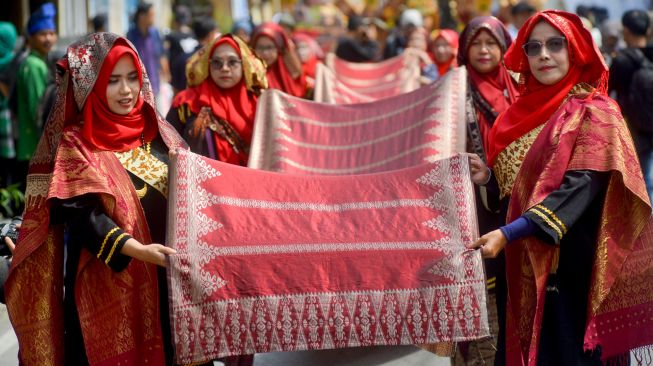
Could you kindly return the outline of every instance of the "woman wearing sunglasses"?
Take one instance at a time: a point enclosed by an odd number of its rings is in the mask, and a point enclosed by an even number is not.
[[[491,16],[481,16],[471,20],[461,34],[457,59],[459,65],[465,65],[468,75],[467,109],[468,148],[486,161],[486,152],[489,145],[489,133],[498,115],[506,110],[515,100],[518,95],[516,82],[510,75],[503,63],[503,56],[512,43],[511,37],[501,21]],[[489,294],[489,313],[498,315],[490,317],[491,321],[498,319],[499,324],[505,323],[505,306],[506,298],[505,269],[503,252],[496,258],[489,258],[485,260]],[[472,358],[482,357],[485,363],[492,364],[495,354],[493,350],[496,344],[492,338],[459,346],[459,356],[466,364],[472,363]],[[479,230],[484,233],[498,228],[503,222],[503,217],[495,210],[484,209],[487,205],[485,190],[481,188],[476,190],[476,196]],[[492,323],[493,334],[497,337],[498,323]],[[503,336],[503,326],[500,335]]]
[[[490,172],[477,155],[470,156],[473,180],[503,198],[507,225],[484,235],[469,247],[480,248],[484,257],[495,257],[505,249],[508,291],[506,337],[498,351],[505,354],[506,364],[553,365],[594,365],[616,357],[618,362],[628,363],[628,350],[653,344],[653,253],[651,208],[631,138],[618,106],[606,94],[607,68],[590,34],[575,14],[551,10],[536,14],[521,28],[515,44],[505,55],[505,67],[520,74],[521,97],[498,117],[490,132],[487,158]]]
[[[214,159],[243,166],[247,164],[258,94],[267,86],[264,64],[239,37],[227,34],[220,37],[206,47],[197,51],[188,61],[186,70],[189,87],[177,95],[167,116],[167,120],[179,131],[189,144],[192,151]]]

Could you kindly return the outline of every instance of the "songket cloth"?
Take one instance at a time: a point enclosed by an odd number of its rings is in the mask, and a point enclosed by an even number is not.
[[[168,265],[172,324],[176,361],[181,364],[195,363],[225,356],[265,352],[311,350],[380,345],[398,345],[470,340],[488,336],[485,282],[480,252],[467,250],[464,245],[478,237],[473,196],[467,157],[462,155],[393,172],[348,176],[306,176],[260,171],[223,163],[181,150],[172,154],[169,208],[168,244],[178,251]]]
[[[264,91],[258,103],[253,138],[248,166],[259,169],[301,174],[339,175],[378,172],[399,169],[451,156],[464,151],[466,146],[465,101],[467,83],[465,68],[457,68],[438,81],[406,94],[369,103],[346,105],[332,105],[299,99],[273,90]]]
[[[314,96],[314,100],[318,102],[337,104],[344,104],[366,102],[395,96],[412,91],[419,88],[421,72],[419,58],[417,54],[409,50],[400,55],[378,63],[353,63],[340,59],[331,53],[326,56],[326,65],[319,66],[316,70],[316,82]]]

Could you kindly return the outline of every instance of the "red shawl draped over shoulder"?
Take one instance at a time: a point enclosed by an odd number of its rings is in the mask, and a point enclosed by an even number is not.
[[[307,91],[307,84],[306,77],[303,71],[301,62],[297,56],[294,44],[285,34],[282,29],[278,24],[271,22],[265,22],[254,31],[250,43],[254,48],[259,38],[264,36],[270,38],[276,45],[279,57],[272,65],[267,65],[267,78],[270,88],[281,90],[286,93],[298,97],[304,97]]]
[[[106,214],[127,232],[144,244],[151,241],[145,217],[137,195],[128,175],[112,151],[103,150],[92,145],[83,136],[78,117],[93,87],[104,60],[114,44],[121,43],[136,51],[129,42],[113,34],[96,32],[68,47],[67,57],[59,63],[57,98],[36,151],[30,163],[26,195],[26,208],[10,274],[6,284],[7,304],[10,318],[19,342],[19,357],[22,365],[64,365],[63,259],[64,255],[63,227],[50,225],[50,205],[52,199],[65,199],[89,193],[98,194]],[[164,362],[159,311],[156,266],[134,259],[124,271],[115,272],[88,252],[82,251],[76,277],[75,298],[87,355],[91,365],[127,365],[160,364]],[[141,96],[146,115],[155,116],[155,125],[169,149],[186,146],[174,129],[155,112],[153,94],[143,66],[139,61],[140,72],[144,75]]]
[[[493,16],[481,16],[473,19],[465,28],[461,34],[457,59],[460,66],[465,65],[471,83],[478,91],[482,97],[497,114],[504,112],[518,97],[516,83],[510,75],[502,61],[495,70],[488,73],[478,73],[469,62],[469,49],[472,43],[479,33],[484,30],[494,37],[501,48],[503,56],[512,43],[510,35],[501,21]],[[484,147],[489,146],[489,134],[494,121],[489,121],[484,113],[477,112],[478,123]]]
[[[237,37],[227,34],[216,39],[211,45],[196,52],[187,63],[187,76],[189,87],[175,96],[171,107],[177,108],[186,104],[193,114],[198,115],[203,107],[209,107],[214,116],[227,122],[239,135],[248,147],[251,143],[255,111],[256,113],[257,97],[261,90],[267,87],[265,76],[265,71],[262,61],[255,56],[244,42]],[[228,89],[221,88],[213,80],[210,75],[210,60],[215,49],[221,44],[228,44],[237,52],[241,59],[243,74],[241,81],[236,85]],[[229,142],[214,132],[213,137],[217,151],[216,156],[217,160],[233,164],[241,164],[248,161],[248,151],[235,151]],[[194,133],[204,133],[206,126],[202,126]]]
[[[529,94],[523,96],[498,119],[493,129],[494,158],[508,144],[539,125],[545,125],[525,156],[512,190],[507,221],[514,220],[527,210],[543,201],[550,193],[559,188],[567,171],[578,170],[591,170],[611,173],[601,216],[592,272],[584,341],[584,348],[591,351],[600,346],[602,359],[620,355],[629,350],[653,344],[653,224],[650,205],[632,140],[617,104],[605,95],[607,70],[598,50],[577,15],[554,10],[537,13],[522,28],[515,44],[506,56],[506,65],[525,76],[525,89]],[[532,237],[511,243],[505,248],[508,284],[507,339],[507,364],[536,364],[547,279],[557,256],[557,248]],[[533,81],[521,47],[538,21],[547,21],[567,37],[571,64],[569,74],[557,84],[547,87]],[[529,102],[531,110],[523,103],[521,98]],[[531,95],[540,95],[534,101]],[[552,107],[550,100],[557,101]]]

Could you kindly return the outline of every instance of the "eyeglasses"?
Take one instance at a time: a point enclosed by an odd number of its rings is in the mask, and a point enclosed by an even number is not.
[[[232,58],[227,60],[217,59],[212,59],[210,60],[210,64],[212,68],[220,70],[221,69],[226,65],[227,65],[229,69],[233,69],[240,65],[242,62],[241,60],[234,58]]]
[[[522,47],[525,53],[529,57],[536,57],[540,55],[544,46],[551,53],[558,53],[565,47],[566,43],[566,39],[563,37],[551,37],[543,43],[539,41],[530,41],[524,44]]]

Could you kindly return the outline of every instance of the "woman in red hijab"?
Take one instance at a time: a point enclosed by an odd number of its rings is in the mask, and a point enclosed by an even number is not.
[[[431,41],[429,47],[430,52],[437,67],[438,77],[442,76],[451,69],[456,67],[456,59],[458,47],[459,34],[455,31],[450,29],[441,29],[437,30],[434,30],[431,35]]]
[[[65,57],[58,63],[57,98],[30,166],[27,183],[25,215],[14,254],[11,272],[6,286],[8,311],[19,342],[19,359],[24,365],[115,365],[172,364],[172,359],[165,279],[166,256],[174,254],[174,250],[157,243],[164,243],[167,200],[167,150],[187,147],[182,139],[156,111],[152,90],[142,64],[132,44],[125,39],[109,33],[95,33],[69,46]]]
[[[468,150],[486,160],[486,151],[489,145],[489,133],[498,115],[506,110],[515,100],[518,94],[516,82],[510,75],[503,62],[503,56],[512,43],[512,39],[502,22],[491,16],[481,16],[471,20],[461,34],[457,59],[459,65],[465,66],[468,74],[467,109]],[[488,310],[490,314],[497,314],[496,318],[490,317],[491,321],[498,318],[498,323],[492,323],[492,331],[494,335],[503,338],[505,327],[498,328],[498,324],[505,324],[506,287],[505,280],[505,260],[502,253],[496,258],[489,258],[485,260],[488,283]],[[497,229],[504,223],[502,215],[493,210],[487,210],[487,195],[484,188],[476,189],[477,212],[480,232],[487,232]],[[495,348],[494,337],[484,340],[459,345],[458,350],[467,363],[472,363],[471,358],[484,357],[484,363],[493,364],[494,353],[485,355],[481,351],[477,351],[475,347]],[[483,345],[490,343],[491,347]]]
[[[653,227],[651,208],[631,137],[617,104],[606,95],[608,70],[598,49],[578,16],[566,12],[550,10],[535,14],[521,28],[515,43],[505,55],[505,67],[520,74],[521,96],[498,117],[490,132],[487,157],[492,176],[478,156],[470,157],[473,180],[479,185],[488,182],[486,187],[503,199],[507,225],[484,235],[469,247],[480,248],[484,257],[494,257],[505,248],[508,291],[506,338],[499,351],[505,354],[506,364],[551,365],[592,365],[607,361],[627,365],[630,350],[650,353],[653,340]]]
[[[247,162],[252,135],[258,95],[267,85],[263,63],[239,37],[228,34],[218,38],[210,45],[196,52],[188,61],[186,70],[189,87],[175,97],[167,118],[178,130],[190,145],[192,151],[223,162],[245,166]]]
[[[285,34],[282,29],[278,24],[271,22],[265,22],[255,29],[252,35],[251,43],[257,55],[266,62],[267,70],[267,78],[269,87],[273,89],[278,89],[288,94],[298,97],[305,97],[308,91],[306,76],[303,70],[293,42]]]

